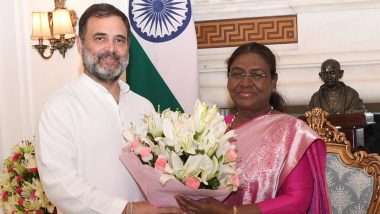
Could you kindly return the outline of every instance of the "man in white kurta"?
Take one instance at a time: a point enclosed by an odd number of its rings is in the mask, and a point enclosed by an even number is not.
[[[133,123],[139,123],[144,115],[154,110],[152,104],[144,98],[131,91],[128,85],[119,79],[122,72],[126,70],[129,57],[128,47],[129,43],[129,21],[123,12],[108,4],[96,4],[89,7],[82,15],[79,21],[79,35],[76,39],[78,50],[82,57],[84,71],[81,77],[65,86],[48,99],[41,114],[38,130],[38,138],[36,150],[37,164],[42,183],[48,198],[57,206],[59,213],[72,214],[90,214],[94,213],[111,214],[168,213],[180,213],[179,208],[156,208],[145,201],[136,183],[118,158],[121,152],[122,132]]]
[[[144,98],[131,91],[126,83],[119,81],[120,91],[119,104],[105,88],[84,74],[79,79],[68,84],[49,98],[42,112],[39,127],[38,160],[38,169],[48,197],[55,203],[63,204],[64,213],[121,213],[128,201],[140,201],[144,200],[136,183],[118,158],[121,150],[122,131],[129,127],[131,123],[136,123],[140,122],[144,114],[154,110],[152,104]]]

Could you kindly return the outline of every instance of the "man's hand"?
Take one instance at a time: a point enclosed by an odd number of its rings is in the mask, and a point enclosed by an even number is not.
[[[138,202],[128,203],[123,212],[123,214],[180,214],[182,213],[181,209],[177,208],[165,207],[155,207],[148,202],[146,201],[140,201],[142,202]]]

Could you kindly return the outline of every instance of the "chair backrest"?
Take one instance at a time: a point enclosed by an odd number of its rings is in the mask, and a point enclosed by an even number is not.
[[[377,154],[369,154],[363,151],[359,151],[352,153],[350,142],[346,138],[344,133],[338,131],[328,120],[328,113],[317,107],[305,113],[306,121],[321,137],[326,142],[327,148],[327,159],[326,176],[333,213],[380,213],[380,156]]]

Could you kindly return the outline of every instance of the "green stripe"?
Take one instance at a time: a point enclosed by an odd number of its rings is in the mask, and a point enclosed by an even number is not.
[[[133,35],[131,35],[130,52],[129,64],[127,68],[127,82],[130,86],[133,91],[150,100],[158,111],[158,105],[161,111],[165,109],[170,108],[173,110],[179,110],[183,112],[183,109],[180,105],[177,100],[164,81],[137,40]]]

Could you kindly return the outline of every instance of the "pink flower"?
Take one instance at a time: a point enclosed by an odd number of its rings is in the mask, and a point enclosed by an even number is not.
[[[26,170],[30,173],[34,173],[37,172],[37,168],[36,167],[34,168],[29,168]]]
[[[21,155],[21,153],[18,152],[14,153],[14,154],[12,158],[12,161],[15,162],[18,160]]]
[[[5,191],[6,192],[2,192],[1,199],[3,201],[7,201],[8,197],[8,193]]]
[[[43,211],[39,210],[35,213],[38,214],[43,214]]]
[[[37,198],[36,195],[36,191],[33,191],[31,194],[30,199],[35,200]]]
[[[131,142],[130,146],[132,151],[140,145],[141,145],[141,141],[139,139],[135,139]]]
[[[7,172],[10,173],[14,171],[14,168],[12,167],[8,167]]]
[[[22,206],[24,202],[25,199],[23,197],[18,200],[18,205]]]
[[[140,154],[142,158],[146,157],[150,155],[152,150],[150,147],[144,147],[140,150]]]
[[[16,193],[19,194],[23,191],[22,186],[21,186],[16,189]]]
[[[17,176],[16,181],[18,183],[23,180],[24,175],[20,174],[22,175]]]
[[[237,175],[233,175],[231,178],[231,182],[233,186],[238,187],[240,185],[240,181],[238,176]]]
[[[200,183],[199,180],[192,176],[188,177],[187,177],[185,181],[185,185],[191,188],[198,189],[200,187]]]
[[[237,156],[236,152],[232,149],[229,149],[227,152],[226,157],[227,155],[228,160],[232,161],[236,161],[237,157]]]
[[[155,163],[155,168],[161,171],[164,171],[165,167],[167,163],[167,161],[164,157],[161,157],[157,158],[157,159]]]

